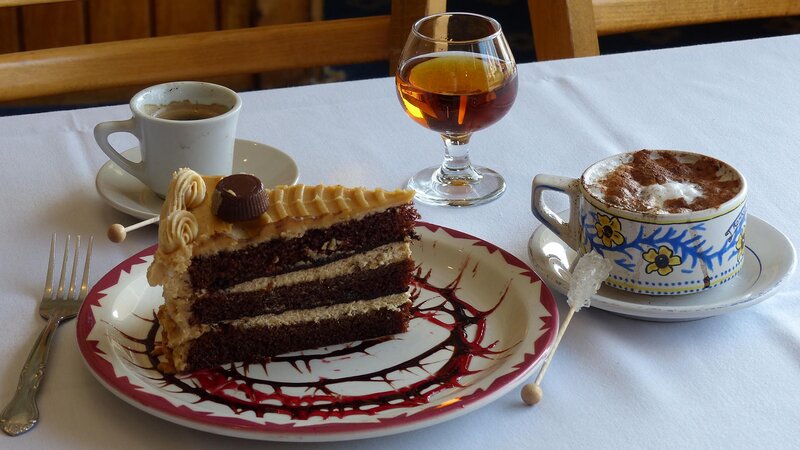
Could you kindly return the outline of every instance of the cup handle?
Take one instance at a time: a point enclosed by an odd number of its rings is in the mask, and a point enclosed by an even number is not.
[[[539,220],[553,232],[572,249],[578,251],[580,243],[581,227],[579,216],[580,186],[580,180],[572,178],[540,174],[534,177],[532,184],[531,210],[535,217]],[[569,197],[570,205],[570,212],[567,222],[561,218],[548,206],[543,202],[543,193],[548,190],[563,193]]]
[[[144,173],[144,159],[141,163],[136,163],[124,157],[109,143],[108,138],[111,134],[119,132],[127,132],[133,134],[141,142],[140,136],[136,133],[135,122],[135,117],[127,120],[102,122],[96,125],[94,129],[94,136],[97,143],[103,152],[114,162],[124,170],[139,179],[143,181]]]

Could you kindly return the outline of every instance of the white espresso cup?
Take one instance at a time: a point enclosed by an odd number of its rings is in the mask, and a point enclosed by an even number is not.
[[[110,159],[127,172],[137,178],[161,197],[165,196],[174,171],[186,167],[206,175],[228,175],[232,172],[237,121],[242,102],[235,92],[225,87],[210,83],[190,81],[181,81],[161,84],[149,87],[134,95],[129,104],[134,117],[127,120],[103,122],[95,126],[94,133],[97,143]],[[121,155],[109,142],[109,135],[119,132],[132,133],[139,141],[141,162],[134,162]]]
[[[604,283],[619,289],[644,295],[675,295],[696,293],[722,285],[733,278],[741,267],[745,250],[744,243],[747,213],[746,208],[747,185],[744,176],[733,167],[719,160],[694,153],[669,150],[653,150],[639,155],[657,159],[672,158],[684,166],[699,161],[710,170],[692,176],[696,179],[713,180],[705,192],[691,181],[656,183],[644,186],[640,191],[623,186],[619,191],[631,202],[609,198],[605,187],[612,184],[607,175],[625,163],[632,167],[646,167],[644,160],[633,160],[634,153],[619,154],[595,163],[585,170],[580,179],[540,174],[532,182],[532,213],[580,256],[595,250],[613,263],[611,273]],[[564,220],[544,202],[543,195],[547,190],[566,194],[570,200],[569,218]],[[710,201],[719,186],[726,186],[716,192],[727,191],[718,202],[696,203],[703,208],[679,208],[674,211],[668,207],[670,201],[692,203],[705,194]]]

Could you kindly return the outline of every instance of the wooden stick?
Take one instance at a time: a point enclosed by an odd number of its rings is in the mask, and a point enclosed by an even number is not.
[[[110,241],[117,243],[123,242],[126,237],[127,232],[135,230],[154,223],[158,222],[160,218],[159,215],[127,227],[124,227],[120,224],[113,224],[108,228],[107,235]]]
[[[575,308],[570,308],[562,323],[555,341],[552,348],[545,361],[539,373],[533,383],[526,384],[521,391],[521,396],[524,402],[528,405],[534,405],[540,401],[543,394],[540,386],[545,373],[547,370],[554,356],[564,334],[576,310]]]

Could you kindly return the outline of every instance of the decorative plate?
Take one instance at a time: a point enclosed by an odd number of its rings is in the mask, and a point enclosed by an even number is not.
[[[110,391],[137,408],[175,423],[214,433],[254,439],[286,441],[334,441],[388,435],[428,426],[462,415],[491,402],[526,380],[548,351],[558,331],[558,311],[551,291],[525,263],[489,242],[440,226],[420,222],[416,229],[421,238],[413,244],[413,254],[417,267],[412,288],[413,315],[408,332],[389,337],[280,355],[263,364],[234,364],[177,377],[157,371],[158,359],[150,354],[161,335],[153,313],[162,302],[161,289],[148,286],[145,275],[156,246],[145,249],[114,268],[93,287],[78,317],[77,334],[80,350],[91,372]]]

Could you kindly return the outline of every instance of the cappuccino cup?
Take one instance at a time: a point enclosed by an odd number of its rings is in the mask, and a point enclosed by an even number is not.
[[[741,268],[745,251],[744,242],[747,215],[746,206],[747,185],[744,176],[732,166],[715,158],[695,153],[671,150],[642,150],[613,156],[588,166],[579,179],[540,174],[533,179],[531,207],[534,215],[580,256],[595,250],[614,264],[605,284],[615,288],[644,295],[676,295],[698,293],[721,285],[733,278]],[[566,194],[569,199],[569,217],[564,219],[545,203],[543,194],[548,191]]]
[[[165,197],[173,172],[185,166],[206,175],[230,175],[232,171],[237,121],[242,102],[235,92],[225,87],[205,82],[182,81],[161,84],[149,87],[133,96],[129,104],[133,116],[128,120],[103,122],[95,126],[94,135],[99,146],[108,157],[121,168],[141,181],[158,195]],[[109,135],[120,132],[132,133],[138,140],[141,156],[141,162],[131,161],[119,153],[109,142]]]

